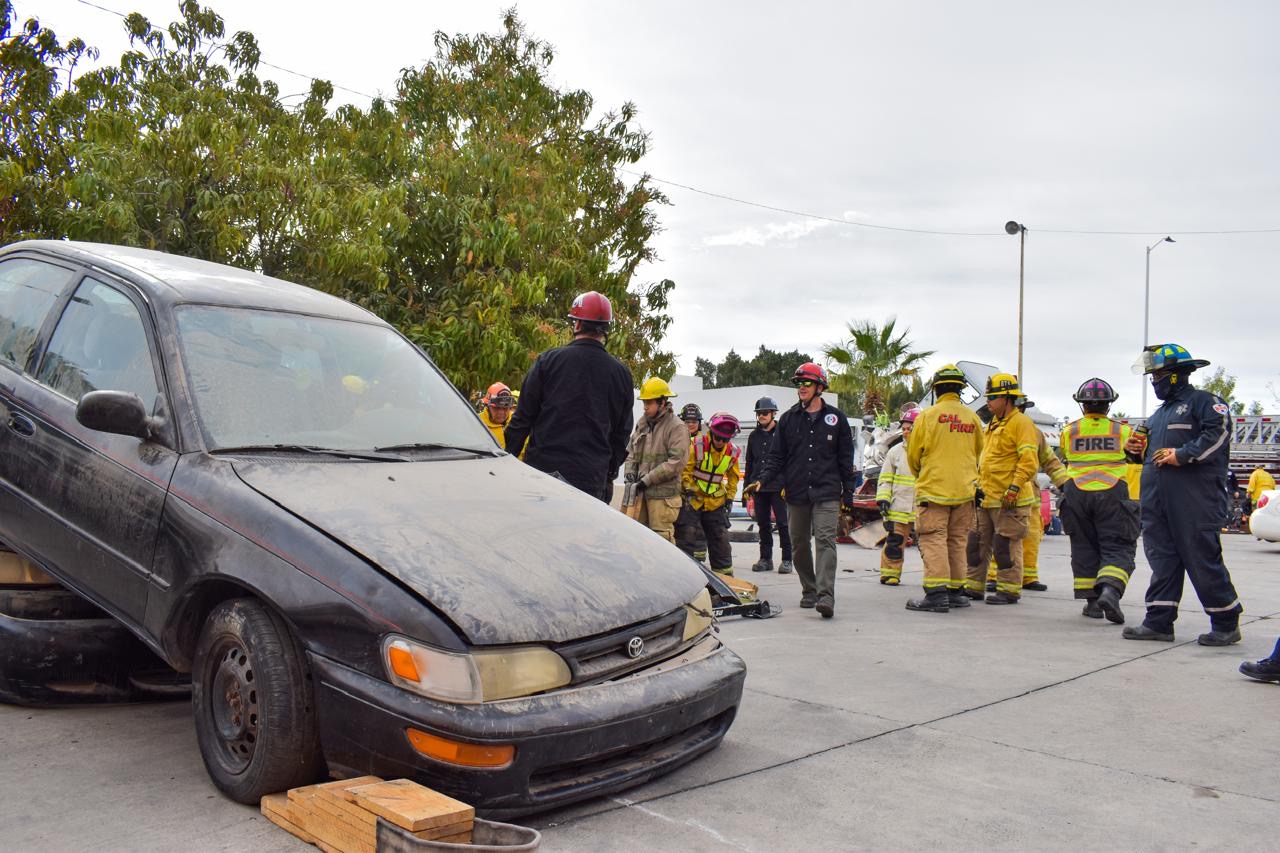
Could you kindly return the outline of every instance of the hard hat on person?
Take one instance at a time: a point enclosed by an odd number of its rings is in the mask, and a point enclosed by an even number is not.
[[[904,425],[912,424],[913,425],[920,413],[919,408],[912,408],[901,414],[900,423]]]
[[[483,404],[497,408],[514,408],[517,402],[516,397],[508,386],[501,382],[494,382],[487,390],[482,400]]]
[[[609,325],[613,320],[611,303],[607,297],[597,291],[590,291],[578,295],[574,300],[570,311],[568,315],[568,319]]]
[[[765,396],[756,401],[754,411],[758,414],[762,412],[777,412],[779,407],[776,401],[772,397]]]
[[[1030,408],[1034,407],[1035,403],[1031,401],[1025,396],[1021,396],[1015,399],[1015,407],[1025,413]]]
[[[988,379],[986,385],[985,396],[989,398],[1002,396],[1013,397],[1019,397],[1023,396],[1016,376],[1005,373],[994,373]]]
[[[1172,370],[1190,372],[1210,364],[1207,360],[1193,358],[1185,348],[1175,343],[1146,346],[1132,367],[1133,372],[1137,374],[1149,374],[1164,370]]]
[[[687,422],[701,422],[703,418],[700,408],[696,403],[688,403],[682,409],[680,413],[680,420]]]
[[[948,386],[953,385],[958,386],[957,391],[967,385],[967,377],[955,364],[946,364],[934,374],[931,384],[936,393],[949,393],[938,386]]]
[[[670,398],[678,396],[672,391],[667,382],[657,377],[650,377],[644,381],[640,389],[639,399],[643,401],[652,400],[662,398]]]
[[[1085,381],[1078,389],[1073,396],[1073,400],[1079,403],[1092,402],[1110,403],[1116,401],[1119,395],[1115,391],[1107,382],[1099,378],[1095,377]]]
[[[829,387],[827,372],[820,365],[810,362],[806,362],[798,367],[793,375],[792,380],[793,384],[798,384],[805,381],[812,381],[820,384],[825,388]]]
[[[710,419],[708,428],[711,433],[725,440],[731,440],[740,430],[740,423],[736,417],[726,412],[716,412]]]

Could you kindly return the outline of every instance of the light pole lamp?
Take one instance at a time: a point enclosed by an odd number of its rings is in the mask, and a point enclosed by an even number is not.
[[[1152,251],[1165,242],[1172,243],[1176,242],[1172,237],[1167,236],[1146,247],[1146,266],[1144,290],[1144,319],[1143,344],[1144,348],[1149,345],[1149,303],[1150,281],[1150,259]],[[1142,404],[1142,415],[1145,420],[1147,414],[1147,391],[1148,381],[1144,375],[1141,380]]]
[[[1025,379],[1023,375],[1023,329],[1024,307],[1024,275],[1025,253],[1025,236],[1027,229],[1024,225],[1012,220],[1005,224],[1006,233],[1020,236],[1019,287],[1017,361],[1017,376],[1021,387],[1025,387]]]

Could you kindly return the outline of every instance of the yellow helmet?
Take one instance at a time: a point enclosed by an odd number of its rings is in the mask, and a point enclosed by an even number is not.
[[[640,389],[639,399],[643,401],[661,398],[671,398],[677,396],[671,389],[667,382],[657,377],[650,377],[644,381]]]
[[[1003,373],[995,373],[990,376],[987,381],[985,396],[990,397],[1006,396],[1017,397],[1023,396],[1017,377],[1011,374]]]

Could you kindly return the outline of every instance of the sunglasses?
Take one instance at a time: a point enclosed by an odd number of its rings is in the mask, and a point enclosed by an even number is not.
[[[812,387],[817,384],[811,380],[800,380],[795,383],[797,387]]]

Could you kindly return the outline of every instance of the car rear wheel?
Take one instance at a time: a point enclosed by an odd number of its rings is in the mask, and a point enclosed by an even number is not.
[[[283,620],[256,600],[244,598],[221,603],[207,617],[196,646],[192,695],[197,737],[204,763],[216,787],[240,803],[256,804],[263,795],[314,782],[322,767],[312,689],[302,651]]]

